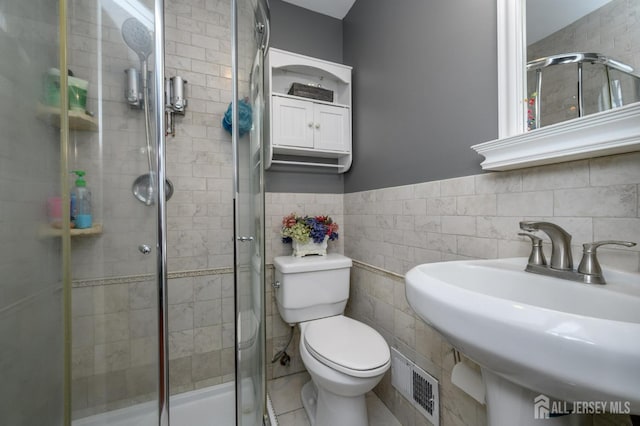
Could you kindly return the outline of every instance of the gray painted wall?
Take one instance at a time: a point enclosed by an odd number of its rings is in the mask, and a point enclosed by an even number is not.
[[[342,21],[331,17],[320,14],[292,5],[281,0],[270,0],[271,22],[271,46],[285,50],[334,62],[342,63],[343,42],[342,37]],[[281,170],[270,169],[266,173],[266,191],[271,192],[344,193],[344,177],[335,173],[320,172],[316,169],[307,168],[295,170],[291,169]]]
[[[391,1],[377,0],[358,0],[344,20],[344,61],[354,67],[354,104],[353,108],[354,160],[352,168],[345,176],[345,193],[469,175],[479,173],[482,158],[469,148],[473,144],[495,139],[497,135],[497,95],[496,6],[494,0],[463,1],[415,0]]]
[[[326,60],[341,63],[343,58],[343,21],[302,8],[280,0],[269,0],[271,16],[271,46],[285,50]]]

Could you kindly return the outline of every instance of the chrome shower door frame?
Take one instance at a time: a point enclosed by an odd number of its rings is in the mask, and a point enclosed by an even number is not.
[[[169,356],[168,323],[168,281],[167,258],[167,237],[166,190],[165,185],[159,184],[157,190],[157,259],[158,311],[157,315],[158,327],[158,422],[159,426],[170,426]],[[154,65],[155,71],[154,75],[155,101],[154,109],[156,116],[155,125],[157,161],[157,182],[166,182],[166,160],[165,117],[164,112],[165,102],[164,65],[164,0],[154,0]]]

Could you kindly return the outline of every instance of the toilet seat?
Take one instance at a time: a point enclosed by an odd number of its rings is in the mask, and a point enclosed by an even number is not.
[[[329,367],[348,375],[355,377],[372,377],[387,371],[390,361],[390,352],[387,343],[379,333],[367,325],[342,315],[338,315],[308,322],[303,329],[304,344],[309,353],[320,362]]]

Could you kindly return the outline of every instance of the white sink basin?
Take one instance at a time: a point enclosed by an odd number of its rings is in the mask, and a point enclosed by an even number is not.
[[[444,335],[452,345],[480,364],[484,368],[511,382],[538,393],[568,401],[630,401],[632,413],[640,413],[640,274],[624,272],[603,268],[608,283],[604,285],[590,285],[523,272],[527,261],[523,259],[509,259],[447,262],[419,265],[406,274],[406,293],[410,304],[420,317]]]

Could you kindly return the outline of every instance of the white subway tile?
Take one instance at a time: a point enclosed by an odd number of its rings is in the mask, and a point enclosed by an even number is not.
[[[475,180],[474,176],[468,176],[457,178],[444,180],[440,181],[441,191],[441,197],[464,195],[470,195],[475,193]]]
[[[622,184],[640,184],[640,151],[626,154],[603,157],[597,158],[590,160],[590,184],[593,186],[606,186]]]
[[[510,172],[497,172],[484,174],[475,176],[475,194],[494,194],[508,192],[522,192],[522,174],[520,171]]]
[[[567,216],[622,217],[636,217],[638,213],[638,193],[636,185],[614,185],[616,186],[581,188],[566,190],[558,190],[554,191],[554,216]]]
[[[442,228],[442,233],[446,234],[467,235],[476,235],[476,218],[473,216],[442,216],[441,220]]]
[[[482,194],[484,195],[461,196],[457,197],[457,215],[471,215],[475,216],[480,215],[495,215],[497,210],[497,198],[495,194]]]
[[[516,235],[521,231],[519,227],[519,222],[523,219],[520,217],[507,217],[485,216],[479,216],[476,218],[477,224],[477,237],[496,238],[503,240],[514,240],[520,238]]]
[[[512,193],[497,194],[497,216],[549,216],[553,215],[553,211],[554,195],[552,191],[538,191],[534,192]]]
[[[456,197],[437,197],[427,199],[427,215],[435,216],[448,215],[456,215]]]
[[[462,236],[457,236],[457,254],[482,259],[490,259],[497,258],[498,254],[498,245],[496,239],[482,238]]]
[[[562,188],[569,188],[584,187],[589,185],[589,164],[587,160],[569,162],[522,170],[523,191],[532,191]]]

